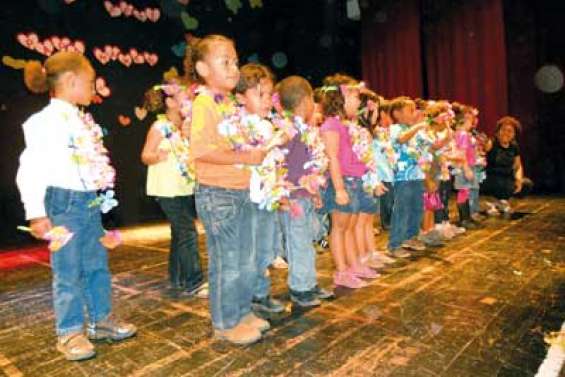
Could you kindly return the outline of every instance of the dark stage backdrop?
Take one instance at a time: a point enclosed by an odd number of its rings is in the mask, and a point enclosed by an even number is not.
[[[497,119],[506,114],[514,115],[521,120],[524,129],[518,138],[520,143],[527,175],[533,177],[539,190],[553,192],[565,190],[565,123],[565,92],[562,88],[554,93],[544,93],[534,86],[534,77],[538,69],[547,64],[553,64],[565,71],[565,2],[561,1],[543,0],[534,2],[526,0],[384,0],[366,3],[362,23],[362,72],[370,87],[388,97],[403,95],[420,96],[426,98],[456,100],[476,106],[480,111],[480,129],[492,135]]]
[[[159,22],[140,22],[133,18],[109,17],[102,0],[76,0],[67,5],[63,0],[12,0],[2,2],[0,14],[1,55],[20,59],[45,59],[40,54],[25,48],[16,41],[16,33],[36,32],[41,39],[56,35],[82,40],[86,45],[86,55],[92,62],[98,74],[105,78],[113,94],[101,104],[89,107],[96,120],[108,131],[105,141],[117,171],[117,194],[121,205],[104,220],[110,225],[125,225],[160,219],[162,215],[153,201],[145,196],[145,168],[140,162],[139,157],[146,132],[152,120],[150,116],[141,121],[134,115],[134,107],[141,105],[144,91],[161,80],[162,74],[173,66],[182,69],[182,60],[172,49],[179,48],[187,31],[180,16],[183,10],[198,20],[198,29],[190,31],[198,36],[210,33],[222,33],[235,39],[241,62],[256,60],[272,67],[279,78],[292,74],[304,75],[317,86],[325,75],[339,71],[347,72],[356,76],[360,74],[359,22],[347,19],[345,2],[335,0],[265,0],[262,7],[251,9],[249,0],[243,0],[236,15],[225,6],[238,1],[210,0],[191,0],[186,6],[175,0],[128,0],[135,8],[158,7],[161,11]],[[47,97],[28,94],[23,84],[21,71],[0,64],[0,217],[0,246],[29,241],[29,236],[15,232],[16,225],[24,223],[24,215],[15,184],[18,157],[24,146],[21,125],[28,116],[42,108],[48,101]],[[126,51],[132,48],[158,53],[159,61],[156,66],[134,65],[127,68],[116,61],[103,65],[93,57],[92,48],[107,45],[116,45]],[[130,126],[123,126],[117,121],[120,114],[131,119]]]

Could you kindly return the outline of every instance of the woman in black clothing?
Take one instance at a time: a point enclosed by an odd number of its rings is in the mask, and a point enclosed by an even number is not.
[[[529,192],[533,185],[532,181],[524,177],[523,168],[520,155],[520,149],[516,139],[516,133],[520,131],[520,122],[514,118],[509,116],[505,116],[498,121],[496,129],[495,139],[486,145],[487,153],[487,159],[486,180],[481,186],[481,191],[486,194],[494,196],[498,201],[494,203],[489,203],[488,213],[493,215],[498,213],[507,214],[511,214],[511,208],[508,200],[514,196],[523,196]]]

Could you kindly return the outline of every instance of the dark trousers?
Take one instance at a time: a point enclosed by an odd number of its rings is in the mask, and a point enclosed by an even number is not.
[[[449,221],[449,196],[451,192],[451,181],[445,181],[441,180],[439,185],[438,192],[441,201],[443,205],[443,209],[435,210],[434,213],[434,218],[436,225],[446,221]]]
[[[383,182],[384,186],[386,187],[388,191],[379,197],[381,226],[385,229],[389,229],[391,225],[391,220],[392,212],[394,201],[394,187],[393,183],[389,182]]]
[[[171,284],[176,287],[182,287],[188,290],[192,290],[202,284],[204,280],[198,249],[198,238],[194,221],[196,217],[195,200],[194,195],[187,196],[167,197],[156,197],[157,201],[171,224],[171,242],[169,258],[169,276]]]
[[[519,193],[514,193],[515,188],[514,186],[515,182],[514,177],[510,176],[488,175],[486,179],[481,185],[480,190],[481,194],[490,195],[499,200],[507,200],[512,197],[523,197],[530,193],[533,187],[533,182],[528,178],[523,178],[522,189]]]

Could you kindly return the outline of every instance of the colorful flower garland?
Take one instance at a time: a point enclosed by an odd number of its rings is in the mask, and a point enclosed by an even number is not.
[[[355,122],[349,121],[344,121],[351,139],[352,149],[359,160],[367,167],[367,171],[362,178],[364,190],[368,193],[372,194],[381,183],[377,173],[377,166],[374,158],[372,145],[373,139],[371,133],[366,129],[362,127]]]
[[[166,140],[167,139],[170,144],[171,150],[176,160],[177,168],[182,177],[186,180],[187,184],[193,184],[195,181],[195,172],[188,163],[189,155],[189,142],[187,138],[183,137],[181,132],[163,113],[157,116],[156,126]]]
[[[71,138],[70,145],[73,150],[72,157],[73,161],[79,166],[79,171],[81,179],[85,187],[94,187],[98,190],[103,192],[94,200],[88,206],[94,206],[99,205],[102,212],[106,213],[119,204],[115,198],[113,190],[108,190],[114,187],[115,175],[115,170],[111,165],[107,150],[103,144],[103,133],[101,128],[94,120],[90,113],[79,112],[82,126]]]

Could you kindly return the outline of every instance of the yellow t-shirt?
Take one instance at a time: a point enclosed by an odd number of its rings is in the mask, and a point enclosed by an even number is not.
[[[189,161],[194,164],[196,179],[200,184],[231,189],[238,189],[243,190],[249,188],[250,176],[250,171],[234,165],[222,165],[205,162],[199,160],[200,157],[222,150],[226,151],[230,151],[231,147],[229,143],[223,136],[218,133],[218,124],[223,120],[219,105],[215,102],[213,97],[206,93],[201,93],[194,99],[192,110],[192,120],[190,132],[190,146]]]
[[[178,165],[179,164],[178,157],[179,153],[174,153],[173,147],[169,139],[163,138],[157,148],[168,152],[168,156],[166,160],[148,166],[146,190],[148,196],[171,197],[192,195],[194,192],[194,183],[189,181],[181,175]],[[151,127],[160,127],[159,121]]]

